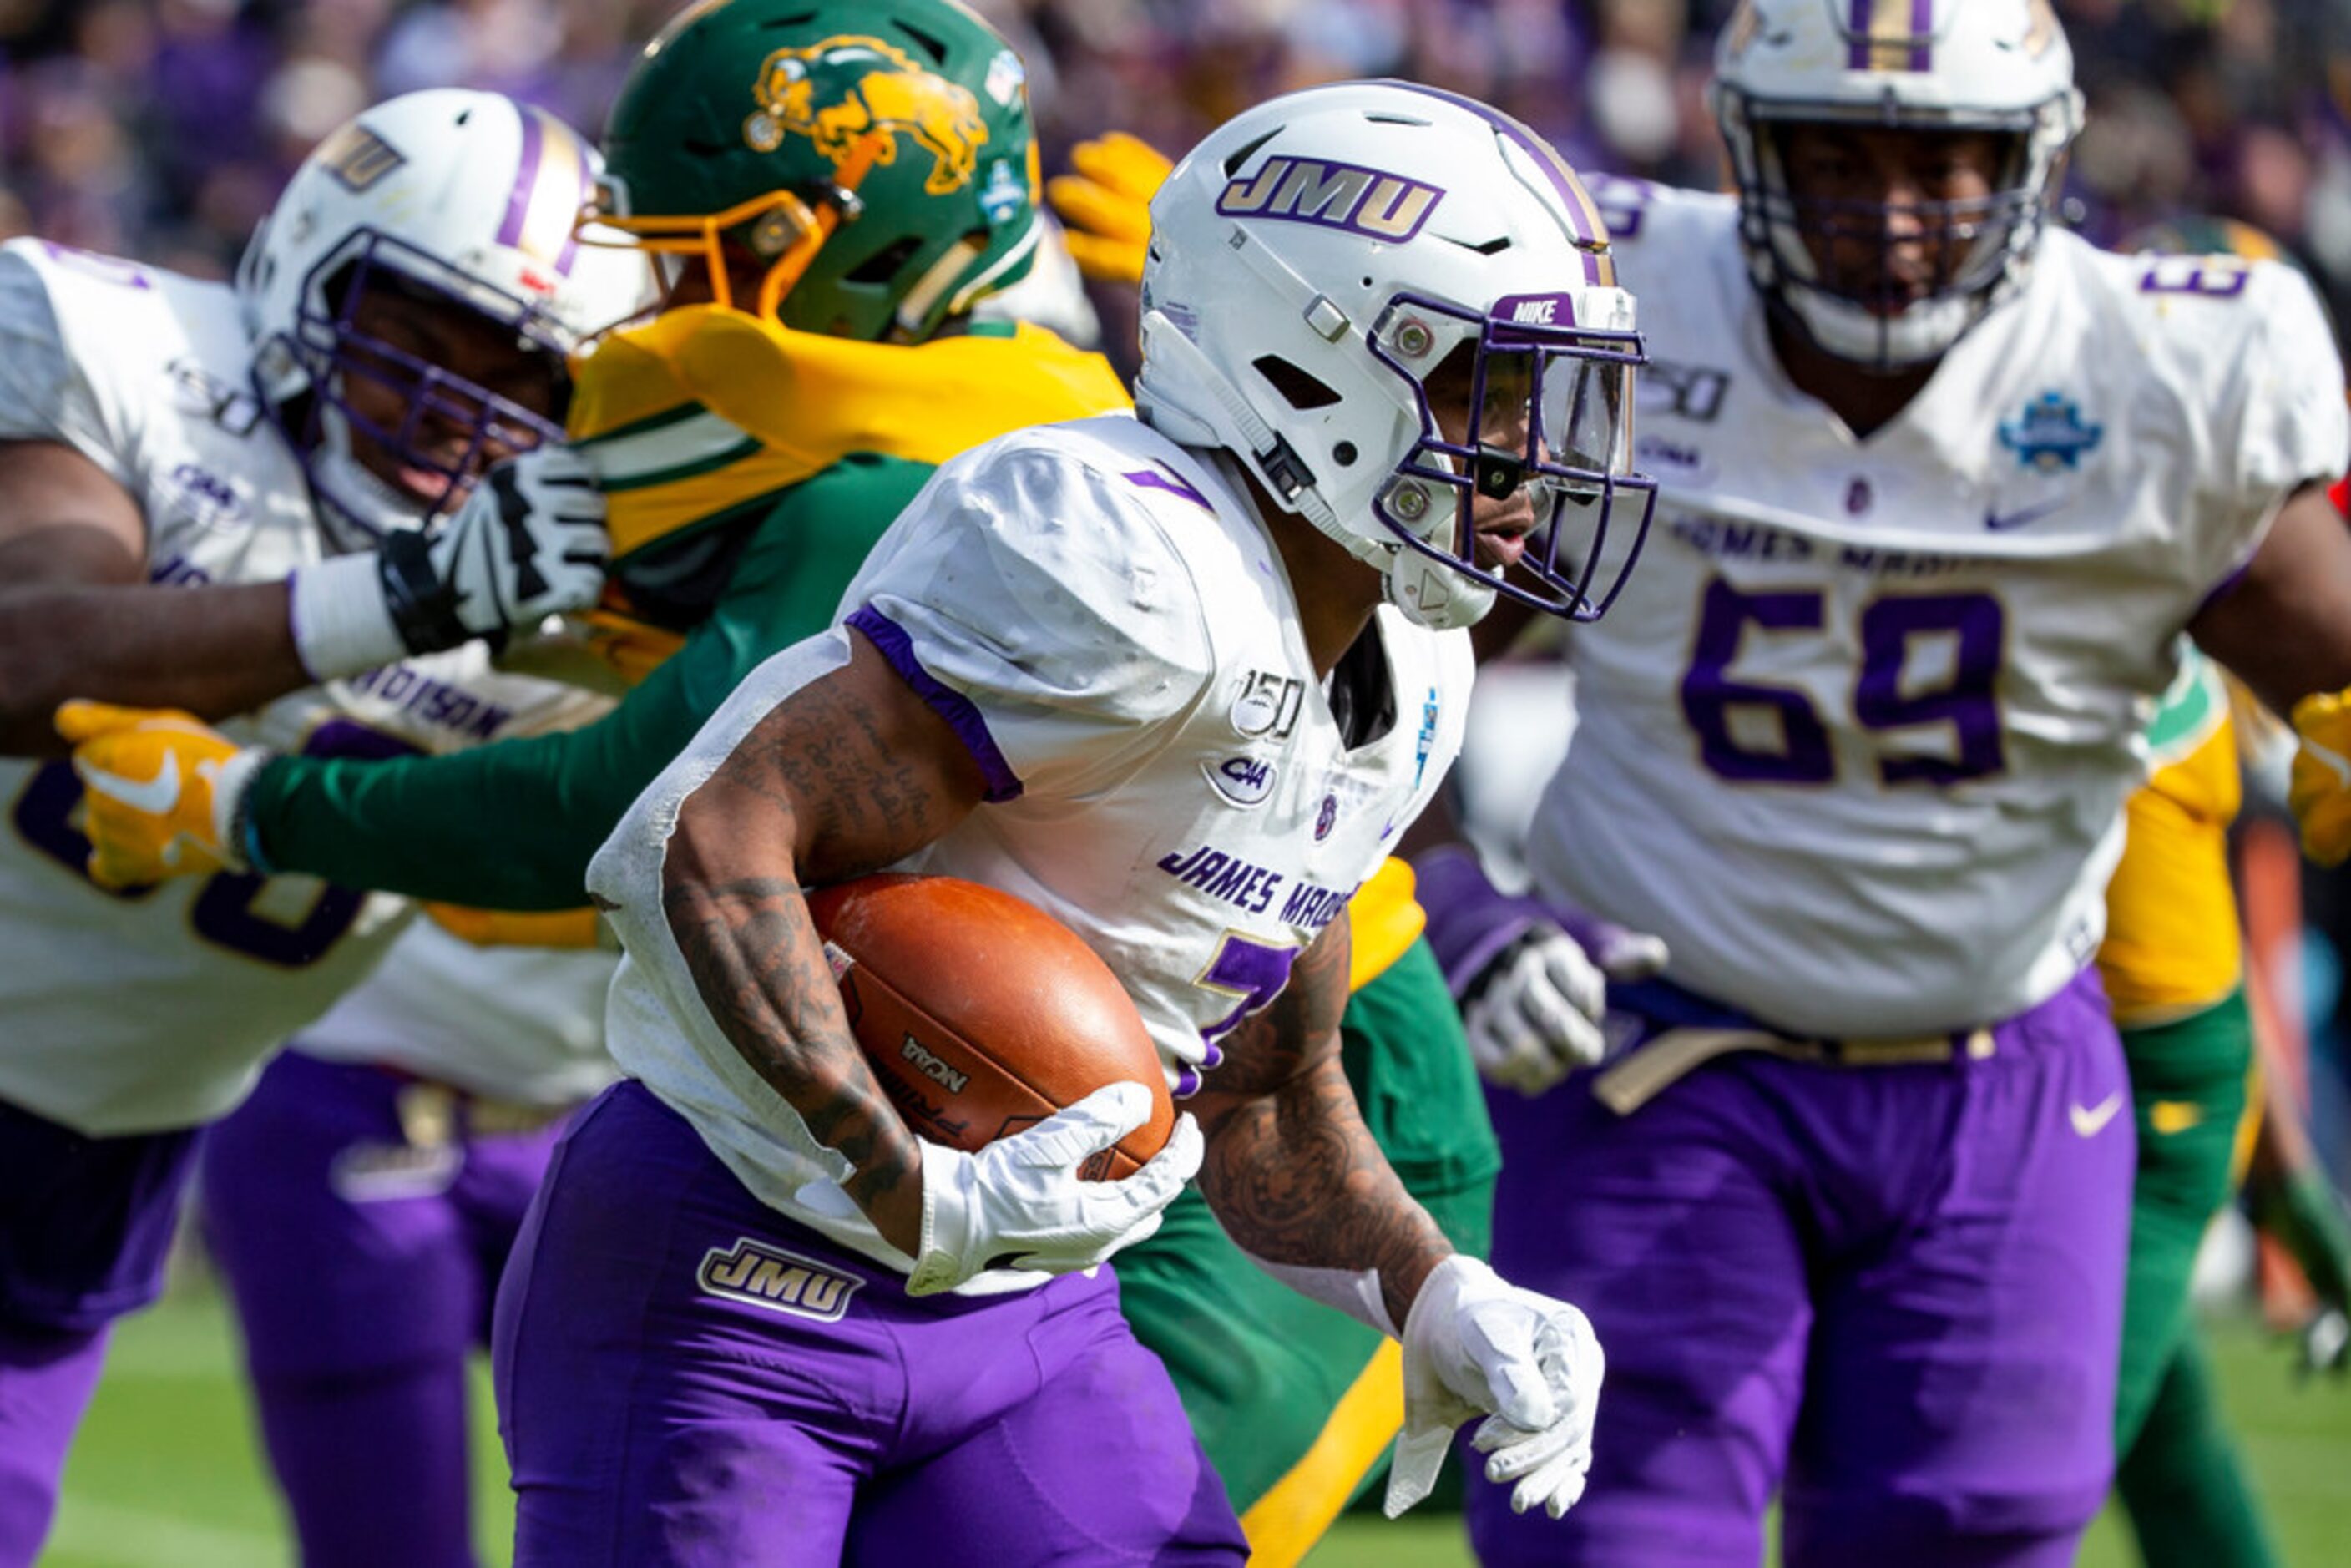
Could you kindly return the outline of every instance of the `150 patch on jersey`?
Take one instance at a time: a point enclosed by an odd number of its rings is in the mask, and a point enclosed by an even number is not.
[[[747,1238],[738,1238],[730,1249],[713,1249],[705,1255],[695,1277],[703,1292],[778,1312],[834,1322],[845,1315],[851,1298],[865,1281],[810,1258]]]
[[[1231,722],[1238,734],[1252,739],[1266,736],[1276,740],[1287,739],[1293,733],[1301,710],[1305,683],[1301,678],[1267,671],[1250,671],[1231,709]]]

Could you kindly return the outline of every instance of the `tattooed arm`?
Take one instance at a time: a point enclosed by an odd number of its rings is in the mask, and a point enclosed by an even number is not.
[[[1201,1094],[1190,1102],[1207,1139],[1199,1183],[1212,1207],[1237,1245],[1295,1282],[1295,1270],[1374,1271],[1389,1323],[1401,1326],[1429,1270],[1454,1250],[1434,1221],[1404,1187],[1364,1124],[1341,1062],[1340,1020],[1347,1001],[1350,941],[1344,919],[1334,921],[1295,963],[1290,982],[1270,1005],[1245,1019],[1228,1040],[1227,1058]]]
[[[920,1148],[858,1050],[799,888],[837,882],[890,864],[949,831],[982,798],[984,780],[964,745],[860,634],[850,633],[850,662],[793,694],[760,720],[681,808],[663,868],[664,914],[705,1004],[730,1043],[800,1116],[813,1135],[856,1167],[843,1186],[886,1239],[912,1255],[920,1249],[923,1209]]]

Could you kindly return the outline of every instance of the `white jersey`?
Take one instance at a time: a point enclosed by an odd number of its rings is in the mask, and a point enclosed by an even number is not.
[[[80,788],[68,762],[0,761],[0,795],[9,816],[0,838],[0,1098],[95,1136],[193,1126],[224,1114],[244,1097],[266,1053],[369,973],[398,935],[409,909],[403,899],[331,887],[312,877],[220,874],[117,894],[99,890],[80,870],[87,844],[74,824]],[[226,287],[23,239],[0,247],[0,439],[48,439],[70,444],[123,486],[146,516],[150,580],[172,584],[275,580],[319,559],[324,546],[299,462],[254,401],[246,336]],[[319,754],[454,750],[527,729],[556,727],[587,698],[546,682],[492,673],[478,647],[399,664],[284,698],[222,727],[238,741]]]
[[[555,1107],[584,1102],[619,1075],[603,1048],[603,1009],[618,955],[603,950],[475,946],[425,919],[411,925],[375,972],[288,1042],[293,1050],[321,1060],[381,1063],[479,1095],[521,1104]]]
[[[1541,884],[1671,944],[1670,978],[1789,1030],[1849,1037],[1937,1030],[1995,1020],[2045,999],[2093,956],[2103,931],[2103,889],[2120,849],[2120,803],[2144,775],[2144,732],[2176,668],[2180,628],[2247,560],[2286,494],[2344,471],[2347,444],[2344,382],[2326,323],[2304,280],[2276,264],[2106,256],[2063,231],[2045,234],[2026,288],[1962,339],[1906,410],[1865,440],[1789,383],[1776,364],[1737,240],[1734,201],[1611,183],[1604,196],[1654,365],[1644,372],[1637,465],[1660,481],[1662,502],[1644,555],[1605,622],[1575,631],[1580,729],[1539,813],[1529,853]]]
[[[841,613],[955,726],[989,780],[989,801],[900,869],[977,880],[1023,896],[1071,927],[1117,973],[1137,1005],[1179,1098],[1218,1063],[1227,1032],[1280,989],[1296,955],[1335,918],[1432,792],[1458,749],[1471,674],[1466,634],[1432,632],[1380,611],[1376,655],[1391,722],[1350,748],[1310,662],[1281,562],[1249,501],[1220,471],[1128,417],[1114,416],[1027,432],[992,443],[946,465],[880,542],[844,597]],[[609,1031],[614,1059],[686,1117],[751,1191],[773,1207],[903,1271],[912,1263],[862,1220],[799,1202],[799,1188],[849,1174],[739,1056],[705,1009],[662,914],[661,862],[680,804],[780,699],[847,661],[851,632],[838,628],[761,664],[635,806],[590,866],[590,888],[611,902],[628,953],[614,984]],[[982,1292],[1037,1284],[1037,1275],[999,1270],[966,1288]]]

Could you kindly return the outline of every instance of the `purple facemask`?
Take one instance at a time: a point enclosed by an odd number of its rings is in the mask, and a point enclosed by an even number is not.
[[[376,538],[392,527],[428,526],[455,508],[494,453],[519,452],[562,437],[562,402],[569,387],[563,365],[569,340],[538,303],[498,289],[392,235],[364,227],[319,267],[336,276],[326,288],[307,282],[294,332],[257,344],[257,352],[287,354],[305,372],[308,395],[283,404],[262,401],[299,457],[317,498],[364,534]],[[556,406],[545,415],[357,328],[363,303],[386,292],[413,304],[456,307],[512,331],[525,352],[546,355]],[[354,434],[372,443],[405,470],[433,476],[437,487],[420,498],[360,465],[350,445]],[[389,388],[398,394],[402,415],[391,425],[366,416],[347,394],[355,381]],[[327,300],[326,313],[310,302]]]
[[[1576,327],[1572,296],[1513,296],[1484,315],[1409,292],[1395,296],[1368,340],[1373,355],[1410,386],[1422,433],[1373,504],[1380,522],[1410,548],[1513,600],[1575,621],[1597,620],[1614,601],[1637,559],[1656,503],[1656,482],[1630,469],[1632,373],[1647,358],[1636,331]],[[1421,374],[1407,368],[1408,358],[1426,361],[1438,335],[1431,317],[1475,327],[1471,406],[1476,426],[1470,444],[1447,440],[1437,424]],[[1503,500],[1522,487],[1531,490],[1535,524],[1518,561],[1499,571],[1478,564],[1472,507],[1477,494]],[[1450,527],[1430,516],[1451,503]],[[1638,517],[1618,517],[1620,501]]]

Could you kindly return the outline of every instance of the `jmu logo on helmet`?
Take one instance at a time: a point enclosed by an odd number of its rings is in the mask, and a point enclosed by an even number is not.
[[[1403,242],[1416,235],[1444,193],[1438,188],[1374,169],[1304,158],[1277,157],[1269,159],[1256,172],[1232,178],[1218,195],[1215,210],[1223,215],[1270,218],[1343,229],[1386,242]]]
[[[980,147],[989,139],[977,97],[968,89],[921,67],[912,57],[880,38],[841,35],[803,48],[778,49],[762,62],[753,91],[760,107],[743,122],[744,141],[757,152],[774,152],[789,134],[807,137],[835,165],[841,164],[863,138],[879,131],[886,138],[876,162],[894,163],[900,137],[909,137],[935,160],[924,187],[932,195],[950,193],[973,183]]]
[[[355,120],[333,132],[314,156],[319,166],[353,194],[365,192],[408,161],[401,152],[364,124]]]

